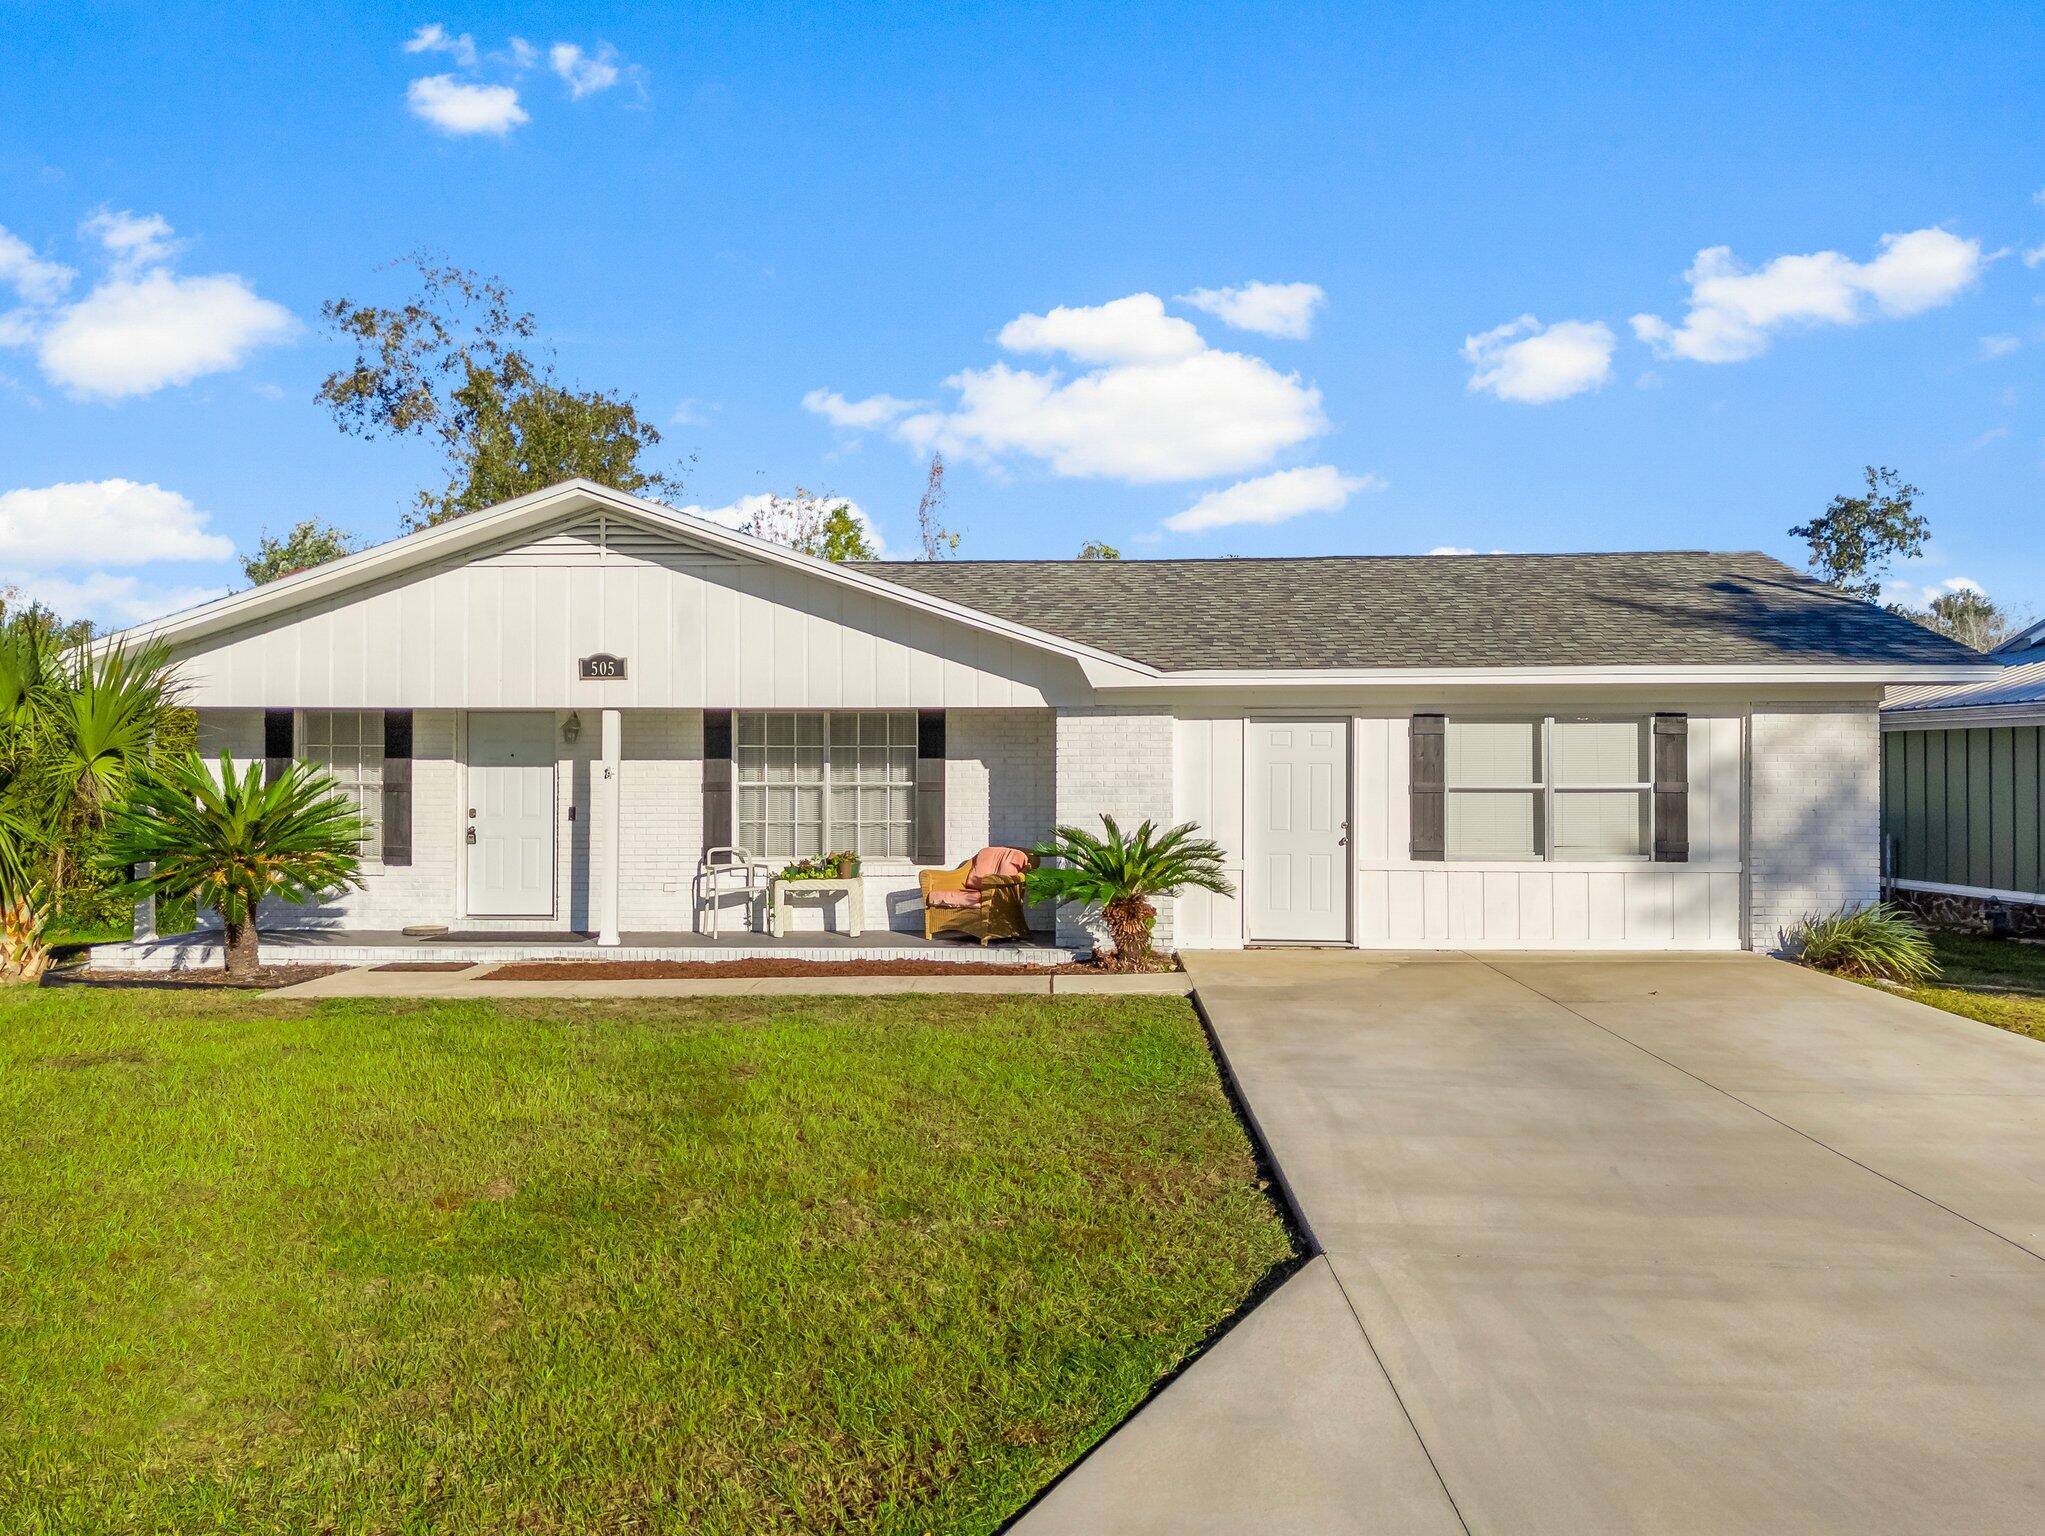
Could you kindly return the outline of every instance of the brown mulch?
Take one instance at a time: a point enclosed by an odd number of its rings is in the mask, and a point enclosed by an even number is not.
[[[53,970],[43,978],[43,986],[83,985],[115,989],[190,989],[223,988],[272,990],[329,975],[351,967],[338,965],[288,964],[260,967],[251,979],[229,981],[223,968],[164,971],[115,970],[75,967]]]
[[[783,977],[884,976],[1042,975],[1082,968],[1078,965],[1007,964],[979,961],[868,960],[854,961],[811,961],[788,958],[720,961],[555,961],[504,964],[478,980],[486,981],[603,981],[669,979],[739,979]]]
[[[394,962],[379,964],[369,968],[373,971],[383,973],[454,973],[472,969],[475,962],[463,961],[431,961],[427,962]]]

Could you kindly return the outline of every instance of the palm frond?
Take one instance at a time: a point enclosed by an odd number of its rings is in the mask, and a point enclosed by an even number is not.
[[[1131,834],[1125,834],[1113,816],[1103,816],[1104,836],[1070,826],[1057,826],[1051,839],[1033,850],[1039,865],[1026,877],[1030,899],[1099,904],[1173,896],[1190,887],[1226,895],[1234,892],[1223,872],[1223,850],[1211,840],[1199,837],[1197,825],[1188,822],[1159,832],[1154,821],[1146,820]]]
[[[266,896],[296,904],[320,899],[343,887],[360,884],[361,818],[325,770],[299,762],[267,785],[259,762],[239,772],[224,754],[215,772],[193,751],[142,770],[108,820],[105,859],[113,867],[152,865],[147,875],[127,878],[118,890],[128,896],[195,897],[233,923],[252,920]]]

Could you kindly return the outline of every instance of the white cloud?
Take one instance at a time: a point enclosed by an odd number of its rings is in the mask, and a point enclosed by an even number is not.
[[[74,579],[51,575],[32,576],[15,583],[25,599],[42,603],[65,619],[87,618],[101,624],[122,627],[155,619],[225,595],[226,585],[153,585],[133,576],[94,571]]]
[[[1315,312],[1325,300],[1325,291],[1316,284],[1301,282],[1277,283],[1254,281],[1242,285],[1217,289],[1198,289],[1179,297],[1179,301],[1214,315],[1230,326],[1269,336],[1305,340],[1310,334]]]
[[[994,465],[1013,456],[1035,459],[1059,475],[1154,483],[1201,479],[1259,469],[1281,451],[1322,434],[1327,428],[1319,390],[1257,358],[1208,347],[1192,323],[1165,314],[1160,299],[1146,292],[1105,304],[1021,315],[999,332],[1000,345],[1012,351],[1062,352],[1084,367],[1076,375],[1053,367],[1035,371],[1002,362],[956,373],[943,382],[958,397],[951,406],[918,407],[903,415],[892,395],[849,402],[826,391],[811,391],[805,405],[849,428],[884,424],[893,436],[923,454],[936,450]]]
[[[1196,327],[1184,319],[1166,315],[1162,301],[1150,293],[1139,293],[1098,306],[1058,307],[1043,315],[1024,314],[1006,324],[996,338],[1004,349],[1020,353],[1065,353],[1081,363],[1118,364],[1168,361],[1200,354],[1207,346]]]
[[[1602,387],[1610,377],[1615,336],[1603,322],[1566,321],[1544,326],[1530,313],[1504,325],[1466,338],[1460,353],[1473,369],[1466,388],[1525,403],[1549,403]]]
[[[143,216],[124,211],[114,212],[103,208],[80,224],[80,235],[98,241],[118,271],[131,271],[163,263],[175,251],[171,226],[159,213]]]
[[[804,531],[804,524],[842,504],[848,508],[878,556],[885,555],[885,542],[868,513],[858,503],[847,497],[822,495],[799,490],[790,497],[761,492],[712,509],[695,504],[677,509],[684,514],[699,517],[724,527],[781,543],[790,543]]]
[[[77,274],[70,267],[40,258],[31,247],[4,228],[0,228],[0,281],[11,286],[23,302],[32,305],[50,305],[59,301]]]
[[[1985,588],[1978,582],[1966,576],[1955,576],[1922,584],[1890,577],[1883,579],[1881,597],[1883,603],[1894,603],[1920,610],[1927,609],[1934,599],[1960,592],[1970,592],[1985,595]]]
[[[486,85],[460,81],[448,73],[414,79],[408,88],[407,99],[412,113],[441,131],[456,136],[487,134],[502,136],[530,120],[520,104],[517,89],[508,85]]]
[[[155,484],[116,478],[12,490],[0,495],[0,565],[36,568],[139,565],[157,561],[219,561],[235,553],[230,539],[207,530],[208,517],[185,496]]]
[[[1979,433],[1969,444],[1970,451],[1978,451],[2009,435],[2010,429],[2006,426],[1996,426]]]
[[[571,99],[576,99],[608,89],[617,83],[621,76],[617,51],[609,44],[600,42],[592,55],[573,43],[557,42],[548,51],[550,69],[569,86]]]
[[[1980,355],[1985,360],[1992,360],[2007,356],[2019,350],[2024,344],[2019,336],[2005,333],[1981,337],[1979,343]]]
[[[824,417],[837,427],[855,430],[872,429],[887,425],[920,406],[920,402],[899,399],[888,394],[878,394],[854,401],[848,400],[839,392],[814,389],[804,395],[801,403],[806,410]]]
[[[1899,235],[1883,235],[1878,256],[1861,264],[1835,251],[1777,257],[1756,270],[1743,269],[1726,246],[1703,249],[1684,276],[1690,287],[1689,309],[1678,327],[1651,313],[1633,316],[1633,332],[1662,356],[1712,363],[1741,361],[1764,352],[1776,331],[1786,328],[1859,323],[1875,313],[1892,318],[1909,317],[1949,303],[1978,279],[1984,260],[1979,242],[1930,227]]]
[[[2035,268],[2045,263],[2045,242],[2022,251],[2021,258],[2026,268]]]
[[[1165,519],[1163,527],[1174,532],[1203,532],[1216,528],[1248,524],[1273,525],[1307,514],[1337,511],[1358,491],[1383,489],[1385,483],[1375,475],[1346,476],[1330,465],[1282,470],[1205,494],[1186,510]]]
[[[240,277],[230,274],[184,277],[159,269],[132,276],[109,277],[76,303],[59,311],[41,338],[38,355],[45,375],[82,395],[112,398],[141,394],[240,366],[256,349],[291,337],[299,326],[288,310],[257,295]]]
[[[403,51],[408,54],[447,53],[463,68],[474,68],[478,61],[478,52],[470,34],[451,35],[441,23],[435,22],[421,26],[403,46]]]

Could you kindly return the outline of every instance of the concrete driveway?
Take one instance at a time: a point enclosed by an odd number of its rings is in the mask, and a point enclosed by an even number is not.
[[[2035,1533],[2045,1522],[2045,1046],[1759,957],[1391,955],[1265,952],[1189,957],[1199,1000],[1322,1255],[1170,1387],[1022,1522],[1030,1536],[1084,1530],[1552,1533]]]

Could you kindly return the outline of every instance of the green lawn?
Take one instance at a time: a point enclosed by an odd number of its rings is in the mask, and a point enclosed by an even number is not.
[[[244,997],[69,989],[0,997],[0,1532],[987,1532],[1117,1422],[1291,1251],[1187,1003],[1177,999],[906,998],[577,1004],[276,1004]]]
[[[1935,931],[1931,936],[1943,974],[1930,985],[1902,989],[1918,1001],[2045,1042],[2045,946]]]

